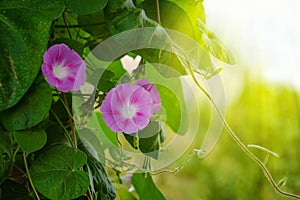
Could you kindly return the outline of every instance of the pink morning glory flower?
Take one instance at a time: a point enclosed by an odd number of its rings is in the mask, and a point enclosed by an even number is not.
[[[131,84],[127,83],[125,84],[121,84],[109,91],[100,108],[104,122],[110,127],[110,129],[116,132],[123,132],[127,134],[131,134],[143,129],[149,124],[151,116],[153,115],[153,109],[154,101],[150,92],[143,87],[136,84]]]
[[[152,114],[156,113],[161,107],[161,101],[160,96],[154,84],[150,83],[147,79],[142,79],[144,80],[138,80],[137,79],[136,84],[142,87],[150,93],[153,100],[152,110]]]
[[[71,91],[75,91],[79,90],[82,85],[84,85],[86,78],[85,72],[86,68],[86,65],[82,58],[73,50],[69,49],[68,45],[62,44],[57,44],[50,47],[44,54],[44,58],[42,66],[42,71],[48,82],[52,86],[56,87],[59,91],[64,92]]]

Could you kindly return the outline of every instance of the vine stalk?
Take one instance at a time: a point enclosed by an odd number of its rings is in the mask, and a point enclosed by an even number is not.
[[[156,0],[156,8],[157,16],[157,20],[158,24],[162,24],[161,23],[160,11],[159,0]]]
[[[74,146],[77,150],[78,147],[77,146],[77,139],[74,127],[73,118],[72,114],[70,112],[70,108],[68,104],[68,101],[65,94],[64,93],[62,94],[63,98],[63,102],[65,103],[63,103],[67,111],[68,118],[71,129],[71,133],[73,140]]]
[[[201,85],[198,81],[190,65],[188,68],[191,74],[193,80],[199,89],[201,90],[211,103],[222,121],[223,122],[226,129],[229,134],[239,147],[243,150],[246,155],[250,158],[261,168],[264,173],[265,176],[275,191],[276,191],[282,195],[293,198],[298,199],[300,199],[300,196],[295,194],[284,191],[278,187],[273,177],[264,163],[250,151],[247,147],[239,138],[231,128],[226,119],[213,99],[210,95]]]
[[[36,196],[38,200],[40,200],[39,196],[36,190],[32,181],[32,180],[29,170],[27,161],[26,154],[27,153],[23,152],[23,156],[24,162],[25,167],[29,181]]]

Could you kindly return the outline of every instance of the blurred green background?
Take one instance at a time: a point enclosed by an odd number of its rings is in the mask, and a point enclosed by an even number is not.
[[[256,144],[267,148],[279,154],[279,158],[270,156],[267,165],[277,182],[281,179],[287,177],[288,181],[282,188],[290,192],[300,193],[300,159],[298,154],[300,142],[300,93],[293,89],[287,85],[271,83],[259,78],[243,72],[239,72],[240,81],[233,82],[239,85],[232,91],[227,91],[228,98],[229,102],[226,110],[226,116],[228,121],[232,128],[238,135],[245,144]],[[242,152],[224,129],[217,144],[211,153],[205,158],[201,160],[194,157],[180,172],[173,174],[165,173],[155,176],[156,184],[166,196],[169,199],[194,199],[217,200],[215,199],[230,200],[237,199],[242,200],[265,199],[270,199],[274,200],[287,199],[275,192],[263,174],[259,167]],[[267,154],[260,150],[252,148],[251,151],[260,158],[264,160]],[[207,120],[204,116],[210,117],[203,110],[202,117],[203,121],[202,125],[207,126]],[[201,146],[201,140],[196,140],[194,146]],[[233,87],[227,87],[227,90],[233,90]],[[202,127],[205,132],[206,127]]]

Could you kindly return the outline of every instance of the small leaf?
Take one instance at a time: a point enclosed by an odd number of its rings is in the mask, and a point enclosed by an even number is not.
[[[219,39],[215,34],[208,30],[208,29],[204,23],[199,18],[198,23],[198,27],[199,29],[202,33],[202,40],[206,49],[215,57],[220,60],[228,64],[235,64],[236,62],[236,60],[234,56],[230,51],[230,50],[225,47],[225,46]]]
[[[0,121],[7,130],[20,130],[30,128],[36,125],[43,120],[45,116],[49,111],[50,107],[52,103],[52,94],[50,86],[44,81],[34,85],[30,89],[17,105],[7,110],[0,112]]]
[[[83,171],[77,169],[81,167],[87,162],[87,157],[82,151],[69,147],[61,145],[57,145],[49,149],[38,157],[33,164],[30,170],[32,178],[33,183],[38,191],[42,194],[48,198],[55,200],[68,200],[76,198],[82,195],[87,191],[89,184],[89,176]]]
[[[147,127],[146,127],[142,130],[138,132],[139,140],[139,149],[145,154],[153,158],[158,159],[160,146],[160,137],[159,135],[161,131],[160,125],[158,121],[151,121]]]
[[[138,139],[137,135],[132,134],[132,135],[124,133],[123,134],[126,140],[131,146],[132,147],[135,149],[138,149],[139,137]]]
[[[116,79],[116,77],[115,73],[109,70],[105,70],[102,75],[99,81],[97,88],[101,91],[105,93],[109,92],[111,89],[115,87],[118,81],[118,79]]]
[[[47,136],[45,130],[43,129],[35,129],[33,130],[27,130],[16,132],[13,133],[15,139],[22,149],[23,150],[28,154],[29,154],[40,149],[45,145],[47,140]]]
[[[165,200],[166,198],[164,196],[158,189],[155,185],[153,181],[150,173],[145,173],[147,174],[141,173],[134,173],[132,177],[132,183],[136,190],[140,198],[140,199],[145,200],[154,200],[152,199],[159,200]]]
[[[10,134],[3,130],[1,126],[0,127],[0,168],[0,185],[10,173],[12,169],[14,160],[13,156],[12,143],[11,137]]]
[[[288,180],[288,179],[289,178],[285,177],[283,178],[279,181],[277,185],[278,187],[282,187],[285,186]]]
[[[77,15],[81,15],[93,13],[97,12],[103,9],[106,5],[108,1],[109,0],[89,0],[88,2],[85,0],[65,0],[65,2],[67,6],[73,13]]]

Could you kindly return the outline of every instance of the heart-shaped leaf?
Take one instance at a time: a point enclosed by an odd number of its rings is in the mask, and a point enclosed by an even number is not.
[[[50,86],[43,80],[37,80],[38,83],[34,84],[18,104],[11,108],[4,111],[0,112],[0,121],[7,130],[21,130],[33,127],[43,120],[46,114],[48,113],[52,103],[52,94]]]
[[[36,129],[34,130],[27,130],[15,132],[13,134],[15,139],[22,149],[24,151],[28,154],[29,154],[40,149],[45,145],[47,140],[47,136],[45,130],[43,129]]]
[[[52,21],[56,18],[60,16],[64,8],[63,1],[25,0],[17,0],[13,1],[9,0],[2,0],[0,3],[0,30],[1,30],[0,45],[0,111],[11,107],[17,103],[25,93],[33,82],[39,71],[42,60],[43,53],[46,51]]]
[[[84,172],[77,169],[84,165],[87,161],[87,157],[82,151],[75,149],[71,147],[60,145],[58,145],[51,148],[39,156],[35,161],[32,166],[30,170],[32,178],[33,183],[38,191],[45,196],[51,199],[56,200],[68,200],[76,198],[82,195],[87,191],[89,184],[89,179],[88,175]]]

